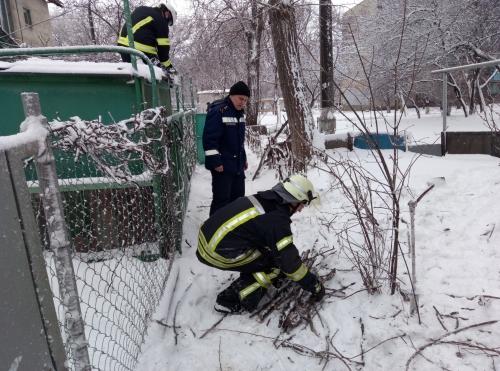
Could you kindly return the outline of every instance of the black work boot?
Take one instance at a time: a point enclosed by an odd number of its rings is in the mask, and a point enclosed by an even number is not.
[[[241,313],[243,310],[239,297],[239,291],[235,284],[238,281],[235,281],[228,287],[218,294],[214,308],[217,312],[224,313],[234,314]]]
[[[241,300],[241,304],[243,308],[249,312],[253,312],[254,311],[258,308],[259,304],[264,296],[265,296],[267,289],[266,289],[262,287],[258,287],[257,289],[247,296]]]

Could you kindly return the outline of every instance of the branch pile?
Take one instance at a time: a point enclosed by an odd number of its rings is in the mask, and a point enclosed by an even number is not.
[[[154,173],[165,173],[168,169],[168,163],[166,159],[166,153],[162,156],[158,153],[159,149],[164,150],[161,144],[166,142],[166,136],[168,135],[166,111],[162,108],[155,108],[146,110],[130,118],[111,125],[105,125],[98,120],[87,121],[74,116],[67,121],[53,120],[50,124],[50,130],[53,137],[53,146],[61,150],[75,153],[74,161],[78,162],[83,154],[92,159],[97,169],[106,175],[121,183],[132,181],[134,177],[129,168],[130,162],[141,160],[147,168]]]
[[[252,316],[256,316],[261,323],[265,321],[271,313],[277,313],[279,316],[279,326],[284,333],[290,333],[290,331],[302,325],[308,325],[312,331],[316,333],[312,320],[314,316],[319,315],[318,308],[321,304],[312,300],[310,293],[304,290],[298,285],[285,278],[281,284],[277,283],[278,288],[275,290],[268,290],[269,294],[268,301],[257,310]],[[324,285],[330,281],[336,274],[335,268],[326,267],[323,262],[325,257],[334,253],[333,249],[323,252],[313,255],[309,249],[302,254],[302,260],[307,267],[317,275],[319,279]],[[343,290],[347,287],[336,290],[327,288],[323,301],[333,296],[344,296]]]

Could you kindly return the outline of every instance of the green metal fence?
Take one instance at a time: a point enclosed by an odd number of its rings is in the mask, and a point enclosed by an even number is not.
[[[78,290],[78,298],[83,318],[91,368],[99,370],[132,370],[135,366],[147,328],[163,292],[175,251],[181,251],[182,224],[188,200],[191,174],[197,160],[194,102],[184,103],[184,93],[189,90],[183,80],[180,84],[156,82],[154,75],[150,82],[139,79],[142,102],[149,102],[146,106],[153,107],[160,102],[162,107],[139,112],[135,95],[127,91],[122,108],[133,116],[126,121],[126,112],[110,121],[99,119],[106,116],[108,108],[104,100],[95,99],[92,109],[97,110],[95,117],[71,118],[71,105],[65,105],[72,95],[54,100],[54,111],[68,110],[66,115],[50,115],[51,141],[55,156],[55,166],[62,197],[63,211],[71,243],[71,261]],[[70,368],[75,370],[74,345],[66,334],[65,305],[68,301],[57,278],[65,268],[58,263],[53,245],[48,236],[46,205],[42,205],[37,175],[33,162],[27,159],[25,169],[35,215],[39,228],[50,285]],[[37,86],[47,97],[51,97],[51,81],[41,81]],[[3,118],[2,125],[18,126],[21,120]],[[103,87],[101,97],[114,92]],[[96,78],[91,84],[105,83]],[[73,91],[70,83],[66,91]],[[40,103],[44,114],[44,100]],[[0,88],[5,81],[0,78]],[[17,88],[28,90],[25,85]]]

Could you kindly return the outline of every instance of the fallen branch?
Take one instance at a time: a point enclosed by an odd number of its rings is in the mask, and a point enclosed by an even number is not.
[[[272,144],[277,138],[288,124],[288,120],[283,123],[283,124],[278,131],[272,138],[267,145],[262,155],[258,166],[256,170],[252,179],[252,182],[256,178],[260,171],[262,166],[263,165],[266,158],[271,149],[272,145]]]
[[[311,294],[303,289],[298,285],[288,280],[283,280],[278,289],[271,293],[269,300],[250,316],[252,317],[257,316],[261,323],[272,313],[278,313],[280,317],[279,320],[279,326],[283,332],[288,333],[302,324],[309,326],[312,332],[318,335],[313,323],[313,318],[319,314],[318,307],[322,303],[317,303],[311,300]],[[318,253],[311,257],[311,250],[305,251],[302,255],[302,260],[306,266],[317,274],[318,278],[323,284],[329,281],[336,275],[336,269],[330,269],[323,274],[319,274],[320,269],[326,270],[320,266],[326,255],[327,252],[331,254],[334,250],[330,249],[329,250]],[[339,296],[340,292],[351,285],[337,289],[325,289],[326,293],[324,299],[334,296]],[[324,324],[319,316],[321,325]]]
[[[410,363],[427,348],[434,345],[442,343],[447,343],[440,340],[450,336],[470,329],[494,324],[498,322],[496,319],[492,321],[487,321],[461,328],[445,334],[436,339],[434,339],[428,343],[425,344],[418,348],[414,354],[407,360],[406,365],[406,370],[409,370]]]
[[[178,310],[183,299],[186,295],[187,291],[188,292],[192,285],[192,281],[186,288],[182,296],[178,301],[175,308],[173,318],[173,325],[175,340],[175,345],[177,345],[178,334],[176,330],[176,318]]]
[[[438,321],[442,327],[445,331],[449,331],[448,330],[444,324],[441,318],[442,318],[442,316],[440,312],[439,312],[435,306],[433,306],[436,316],[436,317],[438,320]]]
[[[462,296],[450,294],[445,294],[453,298],[464,298],[468,300],[473,300],[477,298],[483,298],[496,299],[500,299],[500,297],[496,296],[488,295],[482,295],[482,294],[471,296]]]
[[[216,328],[228,315],[228,313],[224,313],[221,318],[217,321],[208,329],[198,338],[201,339],[205,337],[205,336]]]
[[[105,125],[99,120],[86,121],[74,116],[67,121],[54,120],[50,122],[49,128],[53,137],[53,146],[63,151],[74,153],[74,162],[79,161],[82,155],[88,156],[103,175],[108,176],[120,183],[133,182],[137,177],[132,174],[130,164],[139,159],[143,162],[147,169],[154,173],[166,173],[168,169],[168,161],[160,160],[157,151],[165,145],[170,134],[168,129],[166,111],[162,108],[145,110],[129,119],[110,125]],[[147,135],[154,132],[157,134],[154,138]]]

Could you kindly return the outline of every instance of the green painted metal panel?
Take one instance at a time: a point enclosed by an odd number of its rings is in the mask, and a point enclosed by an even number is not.
[[[38,92],[43,112],[49,121],[58,117],[64,120],[72,116],[77,116],[88,120],[101,117],[102,122],[109,123],[130,117],[133,113],[141,109],[135,107],[135,93],[133,84],[128,76],[40,74],[30,74],[0,73],[0,108],[2,115],[0,126],[0,135],[11,135],[19,132],[19,125],[24,119],[21,101],[19,97],[21,92],[31,91]]]
[[[2,114],[0,121],[0,136],[11,135],[19,132],[19,125],[24,119],[21,101],[19,97],[21,92],[33,91],[39,94],[43,113],[49,121],[58,118],[65,120],[73,116],[78,116],[87,120],[95,119],[100,117],[103,123],[107,124],[125,119],[151,105],[151,88],[151,84],[142,80],[143,101],[146,107],[137,107],[133,80],[131,76],[119,75],[60,74],[38,73],[12,73],[0,72],[0,110]],[[170,108],[170,88],[168,82],[161,82],[157,88],[160,92],[160,105]]]
[[[199,113],[195,115],[196,140],[197,156],[198,162],[200,164],[204,164],[205,160],[205,156],[202,142],[202,138],[204,126],[206,118],[206,114],[202,113]]]
[[[151,106],[151,84],[141,79],[144,107],[137,107],[135,95],[134,81],[131,76],[123,75],[56,74],[46,73],[14,73],[0,72],[0,110],[2,114],[0,121],[0,136],[11,135],[18,133],[20,123],[25,119],[19,93],[33,91],[39,93],[42,111],[49,121],[58,118],[66,120],[73,116],[78,116],[83,119],[90,120],[99,118],[103,123],[108,124],[128,118],[135,113]],[[65,178],[97,177],[105,175],[98,172],[92,162],[83,156],[79,158],[77,166],[72,155],[55,150],[55,154],[58,159],[57,164],[58,177]],[[170,96],[170,85],[166,82],[162,82],[156,86],[159,91],[160,104],[166,107],[169,115],[171,111]],[[131,169],[134,174],[140,174],[143,170],[142,162],[138,159],[130,161]],[[34,175],[28,175],[28,179],[34,179]]]

